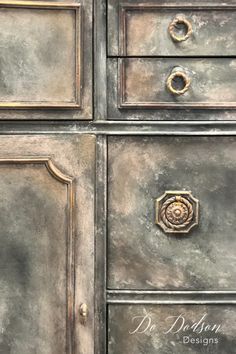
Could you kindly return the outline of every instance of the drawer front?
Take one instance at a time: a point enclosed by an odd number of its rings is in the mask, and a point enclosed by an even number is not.
[[[235,210],[236,198],[236,139],[231,137],[110,137],[108,150],[108,289],[116,289],[199,290],[235,290],[236,266]]]
[[[236,94],[235,90],[236,80],[236,59],[190,59],[184,58],[178,59],[132,58],[118,59],[118,80],[117,84],[119,109],[133,109],[184,108],[236,108]]]
[[[235,354],[235,349],[236,311],[235,307],[224,305],[219,306],[213,305],[204,306],[196,305],[163,305],[153,306],[149,305],[145,306],[139,305],[109,305],[109,319],[108,354],[119,354],[123,353],[136,354],[180,354],[178,353],[187,354],[207,353],[214,354]]]
[[[168,4],[161,4],[146,2],[141,3],[137,1],[119,5],[115,4],[114,0],[110,0],[109,20],[109,54],[117,56],[199,56],[215,56],[236,55],[236,31],[235,27],[236,15],[236,6],[231,4],[218,5],[214,4],[200,4],[196,3],[192,5],[167,3]]]
[[[125,59],[109,58],[107,67],[108,85],[108,107],[107,114],[109,120],[142,121],[222,121],[236,120],[236,110],[233,109],[232,102],[228,102],[224,107],[222,97],[228,100],[228,93],[232,97],[235,91],[233,87],[232,92],[228,92],[228,87],[233,85],[227,83],[234,81],[234,76],[228,77],[226,82],[221,72],[215,70],[216,76],[212,76],[212,80],[216,80],[218,76],[222,78],[222,82],[217,82],[215,87],[219,90],[217,94],[219,101],[215,107],[216,99],[216,94],[213,86],[206,92],[205,87],[196,80],[197,72],[190,72],[186,63],[208,62],[209,59],[165,59],[149,58]],[[188,91],[181,95],[175,95],[170,92],[166,85],[168,79],[176,65],[182,71],[186,70],[186,74],[191,75],[191,84],[188,89]],[[160,82],[160,75],[153,74],[154,63],[159,63],[160,71],[162,74],[162,82]],[[206,93],[206,97],[209,98],[209,91],[212,91],[211,102],[199,102],[199,99],[204,100],[202,90]],[[223,63],[235,60],[223,59],[214,59],[214,62]],[[198,86],[198,95],[196,98],[192,90],[193,85]],[[141,70],[147,67],[153,73],[138,71],[137,64]],[[222,85],[227,92],[222,92],[218,89]],[[143,97],[153,100],[152,102],[145,102]],[[152,90],[158,88],[158,95],[150,89],[152,85]],[[209,77],[211,69],[209,61],[208,68]],[[186,101],[192,95],[193,102]],[[223,67],[224,74],[228,70],[227,67]],[[205,81],[208,88],[212,83]],[[164,102],[160,100],[160,95],[165,98]],[[206,74],[201,70],[201,76]],[[126,80],[128,80],[128,86],[126,87]],[[184,64],[180,68],[180,62]],[[123,66],[123,78],[121,71]],[[128,95],[126,95],[127,89],[129,89]],[[165,73],[163,70],[164,66],[166,69]],[[232,67],[229,70],[233,72]],[[207,109],[211,107],[216,109]]]
[[[0,71],[1,75],[0,86],[0,118],[28,118],[32,118],[53,119],[56,114],[53,112],[57,109],[57,119],[65,117],[67,111],[68,118],[82,118],[87,119],[91,118],[91,99],[92,93],[91,80],[92,76],[91,65],[92,46],[90,20],[92,15],[91,2],[73,4],[56,2],[26,2],[0,3],[0,30],[1,34],[0,43],[1,50],[0,57]],[[87,48],[83,50],[83,40],[87,44]]]
[[[54,135],[1,136],[0,147],[0,190],[1,194],[0,265],[0,328],[0,353],[75,354],[94,354],[93,331],[93,261],[91,255],[93,251],[93,224],[94,214],[93,210],[95,150],[95,138],[91,135],[84,136],[60,134]],[[86,327],[81,323],[79,313],[80,305],[86,301],[91,313]]]

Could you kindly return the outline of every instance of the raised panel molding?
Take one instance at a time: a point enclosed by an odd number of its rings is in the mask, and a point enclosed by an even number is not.
[[[1,79],[2,83],[0,90],[0,109],[27,109],[56,108],[60,109],[81,108],[81,27],[81,5],[77,3],[36,1],[9,1],[0,3],[0,17],[7,22],[1,30],[2,35],[0,42],[2,57],[0,64]]]

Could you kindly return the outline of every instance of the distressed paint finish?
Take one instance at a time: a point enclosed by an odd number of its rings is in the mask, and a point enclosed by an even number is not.
[[[122,1],[108,0],[108,56],[109,54],[107,77],[108,93],[108,108],[107,115],[109,120],[165,121],[200,120],[235,120],[236,117],[234,100],[234,70],[232,66],[228,67],[230,59],[220,59],[216,65],[211,64],[218,59],[212,58],[204,59],[204,56],[234,56],[234,41],[235,34],[233,29],[236,1],[228,1],[223,3],[219,1],[193,1],[189,2],[183,1],[162,1],[157,4],[156,2],[132,0]],[[173,67],[183,66],[193,80],[190,90],[185,94],[177,97],[168,92],[165,84],[168,77],[171,73],[172,67],[168,68],[168,62],[173,64]],[[193,27],[193,34],[188,40],[178,43],[173,42],[168,33],[168,26],[176,16],[181,14],[189,20]],[[129,63],[122,74],[118,61],[118,56],[136,56],[136,59],[124,58],[124,62]],[[174,56],[175,58],[153,59],[153,66],[150,58],[146,58],[144,65],[140,56]],[[198,64],[190,64],[191,68],[186,67],[189,63],[187,56],[200,56]],[[205,108],[218,108],[214,111],[205,111]],[[134,65],[130,66],[132,61],[137,63],[136,70]],[[123,86],[120,82],[123,75]],[[174,108],[181,109],[173,112]],[[170,68],[168,72],[163,71]],[[209,67],[213,68],[212,73]],[[186,57],[181,59],[177,57]]]
[[[236,33],[234,24],[236,19],[236,7],[228,9],[226,7],[205,9],[204,6],[197,9],[192,9],[190,4],[186,10],[183,5],[178,7],[177,4],[173,4],[174,9],[169,8],[164,5],[154,3],[152,4],[146,4],[138,6],[133,5],[121,6],[120,11],[120,23],[119,34],[120,44],[119,55],[136,56],[218,56],[236,55]],[[192,26],[192,35],[185,41],[177,43],[170,36],[168,27],[173,20],[178,17],[181,17],[187,20]]]
[[[236,96],[235,92],[236,60],[232,59],[171,59],[150,59],[120,59],[118,65],[120,80],[120,94],[120,108],[163,108],[182,108],[223,108],[232,107],[236,108]],[[168,90],[167,85],[167,80],[176,70],[183,72],[190,81],[189,89],[183,95],[175,95]]]
[[[175,1],[171,0],[167,0],[158,2],[147,0],[128,0],[124,1],[120,0],[108,0],[108,52],[109,56],[129,55],[145,56],[160,55],[182,55],[186,56],[191,55],[235,55],[232,51],[234,47],[235,37],[233,20],[235,10],[231,11],[227,11],[226,7],[229,6],[235,7],[236,4],[234,0],[230,0],[222,2],[213,0],[203,1],[194,0],[190,1],[182,0]],[[168,35],[168,25],[174,18],[178,14],[186,15],[193,24],[194,32],[193,38],[185,43],[174,44]],[[121,18],[122,8],[130,8],[132,9],[126,12],[127,20],[127,25],[125,31],[123,31],[123,22]],[[122,35],[128,37],[128,42],[126,48],[128,51],[119,50],[119,44],[122,45]],[[205,45],[208,39],[212,38],[209,48]],[[165,9],[171,6],[177,8],[172,10]],[[148,10],[148,6],[153,6],[152,11]],[[203,10],[207,8],[211,6],[211,10]],[[216,10],[219,6],[222,10]],[[222,25],[217,27],[218,22]],[[187,6],[188,11],[184,10]]]
[[[109,335],[108,354],[121,354],[125,353],[134,354],[197,354],[201,353],[216,354],[234,354],[236,342],[235,338],[236,322],[236,308],[225,305],[219,306],[180,305],[176,306],[160,306],[118,305],[111,305],[109,308]],[[216,323],[216,330],[197,333],[190,330],[183,331],[183,329],[176,333],[166,333],[174,322],[174,318],[167,318],[173,316],[182,316],[185,325],[199,322],[205,314],[205,318],[201,323],[205,322],[204,330],[209,323],[212,330]],[[202,340],[209,341],[209,337],[219,342],[217,343],[205,345],[203,343],[197,344],[186,343],[186,337]],[[141,319],[135,316],[143,317],[148,316],[140,328],[140,332],[145,332],[131,334],[138,326],[141,323]],[[172,332],[178,331],[183,323],[181,318],[177,323]],[[156,326],[150,331],[152,325]],[[218,331],[219,324],[221,326]],[[199,325],[199,331],[201,326]]]
[[[69,220],[65,211],[67,207],[67,185],[57,181],[49,174],[45,165],[29,164],[21,165],[14,161],[11,165],[0,164],[0,172],[1,214],[0,219],[1,229],[0,233],[1,245],[0,259],[1,279],[1,299],[0,303],[1,315],[1,330],[0,353],[26,353],[37,349],[37,353],[66,353],[66,337],[65,333],[66,323],[66,289],[67,245]]]
[[[1,74],[0,97],[0,103],[5,104],[16,102],[27,105],[35,104],[58,105],[63,104],[76,103],[75,90],[77,85],[76,80],[76,61],[77,51],[75,47],[76,23],[75,10],[55,10],[14,8],[0,9],[1,36],[0,41],[0,70]]]
[[[225,137],[218,138],[196,137],[110,137],[108,149],[108,289],[204,290],[235,290],[236,266],[235,248],[236,244],[235,231],[235,221],[236,142],[235,138]],[[190,191],[199,201],[200,210],[199,225],[186,235],[166,235],[155,223],[155,199],[169,190],[183,190]]]
[[[231,102],[235,95],[234,82],[235,73],[234,60],[225,58],[219,59],[214,58],[208,59],[177,59],[169,58],[163,59],[149,58],[123,58],[125,59],[110,58],[108,61],[107,73],[108,77],[108,120],[145,121],[222,121],[236,120],[236,111],[231,107],[235,104]],[[192,81],[189,89],[185,94],[178,96],[173,95],[169,93],[166,87],[166,81],[174,68],[177,68],[187,72]],[[122,61],[127,64],[122,78],[121,66],[119,65]],[[218,109],[203,109],[213,107]],[[205,82],[205,86],[201,83]]]
[[[0,160],[1,223],[0,238],[1,242],[0,281],[0,325],[1,329],[0,340],[0,352],[6,354],[32,353],[39,354],[92,354],[94,349],[93,316],[93,256],[93,224],[95,140],[92,135],[63,135],[2,136],[0,144],[1,149]],[[80,324],[79,311],[80,303],[87,303],[90,313],[86,326]],[[54,176],[45,163],[39,160],[49,159],[57,169]],[[70,199],[70,191],[67,178],[62,175],[68,175],[68,182],[73,180],[74,201]],[[69,240],[71,231],[73,236],[73,243]],[[70,328],[70,337],[65,340]],[[67,253],[71,246],[71,253]],[[70,287],[71,293],[66,290]],[[69,317],[66,324],[67,314]]]
[[[92,0],[71,4],[67,2],[59,2],[55,1],[49,2],[13,2],[9,1],[0,4],[1,35],[0,42],[1,49],[0,62],[0,119],[41,119],[46,120],[57,119],[92,119]]]

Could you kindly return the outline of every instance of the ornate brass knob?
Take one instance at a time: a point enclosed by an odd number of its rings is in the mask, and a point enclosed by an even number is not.
[[[88,308],[87,304],[84,303],[80,305],[79,313],[80,315],[80,320],[81,324],[85,325],[87,321],[88,315]]]
[[[185,41],[192,35],[193,31],[192,25],[191,24],[187,19],[182,16],[177,16],[169,25],[168,30],[171,37],[174,41],[179,42]],[[176,34],[176,29],[181,25],[185,27],[185,34],[181,36]]]
[[[191,84],[191,80],[184,72],[180,71],[175,71],[177,72],[173,72],[167,79],[166,84],[168,89],[172,94],[177,95],[181,95],[185,93],[189,88]],[[181,79],[183,83],[183,88],[179,89],[175,89],[173,85],[173,84],[176,79]]]
[[[165,232],[172,233],[185,233],[189,232],[192,227],[198,224],[198,212],[199,204],[198,200],[194,198],[190,192],[182,191],[178,192],[167,192],[162,196],[156,200],[156,222]]]

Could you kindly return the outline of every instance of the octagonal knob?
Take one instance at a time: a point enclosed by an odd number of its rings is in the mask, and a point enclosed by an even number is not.
[[[188,233],[194,226],[198,225],[199,219],[199,201],[192,196],[191,192],[183,191],[167,191],[160,198],[156,199],[156,224],[162,228],[164,232],[169,233]]]

